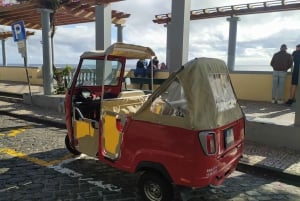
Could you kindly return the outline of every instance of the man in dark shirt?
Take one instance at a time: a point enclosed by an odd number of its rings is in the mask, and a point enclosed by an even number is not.
[[[293,64],[292,55],[286,52],[287,48],[286,44],[282,44],[280,48],[280,51],[274,54],[270,63],[273,68],[273,77],[272,96],[272,103],[276,103],[280,104],[284,103],[283,98],[283,93],[285,82],[287,71],[288,69],[292,67]]]
[[[154,77],[155,73],[158,69],[159,60],[158,60],[156,56],[151,60],[150,61],[147,67],[147,76],[152,79]],[[149,90],[152,90],[152,82],[150,82],[149,86]]]
[[[300,62],[300,45],[299,43],[296,47],[296,50],[292,53],[294,64],[292,71],[292,78],[291,85],[292,83],[290,90],[290,95],[289,100],[285,103],[290,106],[291,106],[294,101],[295,103],[295,98],[296,90],[298,83],[299,74]]]

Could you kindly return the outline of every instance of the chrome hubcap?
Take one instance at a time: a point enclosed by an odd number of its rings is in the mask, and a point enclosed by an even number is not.
[[[149,200],[154,201],[161,201],[162,199],[162,193],[159,185],[151,182],[150,182],[146,184],[145,183],[144,190],[145,194]]]

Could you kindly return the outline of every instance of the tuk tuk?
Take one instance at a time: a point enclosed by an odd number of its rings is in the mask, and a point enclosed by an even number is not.
[[[66,94],[65,103],[66,122],[68,133],[65,139],[67,150],[76,155],[83,153],[96,158],[112,167],[132,173],[141,172],[138,183],[138,188],[144,200],[151,201],[172,201],[174,194],[174,186],[181,186],[199,188],[211,185],[220,185],[235,169],[243,153],[245,129],[245,117],[239,105],[234,92],[226,65],[222,60],[211,58],[197,58],[188,62],[175,72],[171,73],[161,86],[150,94],[146,94],[141,90],[125,90],[123,85],[126,60],[131,59],[151,59],[155,54],[150,48],[141,46],[121,43],[115,43],[105,50],[85,52],[81,55],[78,67]]]

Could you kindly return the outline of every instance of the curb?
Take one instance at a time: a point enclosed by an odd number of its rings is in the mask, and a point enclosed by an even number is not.
[[[22,96],[18,96],[14,94],[8,93],[6,93],[0,92],[0,100],[2,101],[16,103],[23,103],[24,100]]]
[[[249,164],[243,162],[239,162],[238,167],[237,165],[237,170],[245,173],[250,174],[257,175],[261,177],[275,179],[273,180],[278,180],[288,184],[294,185],[300,187],[300,175],[291,173],[284,172],[283,170],[276,168],[268,166],[256,164],[255,165]]]
[[[21,114],[17,114],[10,112],[2,110],[0,110],[0,114],[2,114],[13,117],[21,119],[32,122],[38,123],[45,124],[55,127],[59,128],[66,129],[66,126],[64,122],[60,122],[53,120],[40,118],[32,116]]]

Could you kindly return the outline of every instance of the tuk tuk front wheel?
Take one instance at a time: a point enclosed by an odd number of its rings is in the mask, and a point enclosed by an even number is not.
[[[140,194],[145,201],[173,201],[173,189],[172,184],[168,182],[165,178],[157,173],[151,172],[146,172],[141,175],[139,179],[138,186]]]
[[[66,147],[70,153],[75,154],[73,155],[78,155],[82,154],[78,151],[71,145],[68,135],[66,135],[65,139],[65,143]]]

